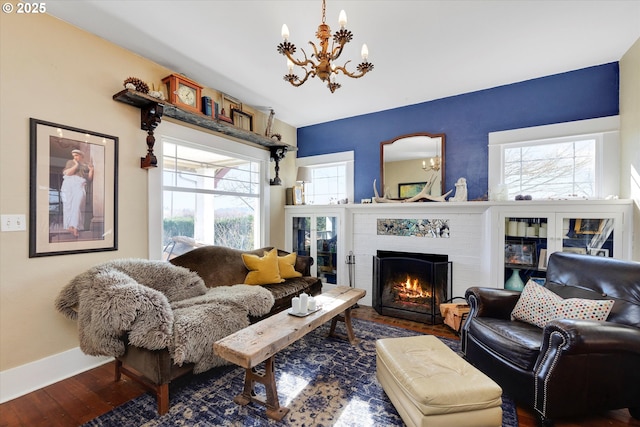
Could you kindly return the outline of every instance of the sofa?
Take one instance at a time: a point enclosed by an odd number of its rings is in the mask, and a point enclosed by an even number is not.
[[[156,394],[159,414],[165,414],[169,408],[169,382],[188,373],[200,373],[228,362],[213,353],[213,343],[227,335],[289,307],[292,298],[304,292],[311,295],[320,294],[323,284],[318,278],[310,276],[311,257],[295,255],[270,247],[249,251],[244,251],[218,246],[203,246],[174,258],[170,262],[142,260],[115,260],[97,266],[77,276],[62,290],[56,301],[56,308],[68,317],[78,321],[80,347],[85,354],[115,356],[115,380],[120,380],[123,374],[143,384]],[[281,278],[280,271],[287,271],[286,279]],[[272,269],[274,259],[277,267]]]
[[[550,256],[544,286],[529,281],[522,292],[502,289],[475,287],[467,289],[465,296],[470,306],[469,316],[462,329],[462,348],[467,360],[499,384],[506,395],[534,410],[543,425],[551,425],[555,419],[627,407],[634,418],[640,418],[640,291],[640,263],[596,256],[557,252]]]

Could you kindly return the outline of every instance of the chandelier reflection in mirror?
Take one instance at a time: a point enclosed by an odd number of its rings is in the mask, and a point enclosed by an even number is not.
[[[432,170],[439,171],[441,167],[441,161],[440,157],[436,155],[435,157],[431,157],[428,161],[424,160],[422,162],[422,169],[426,171]]]
[[[300,49],[304,55],[304,60],[299,60],[293,57],[297,49],[295,45],[289,41],[289,29],[285,23],[282,27],[282,36],[284,40],[277,47],[278,52],[287,57],[288,74],[284,75],[284,80],[297,87],[305,83],[309,77],[318,76],[323,82],[327,82],[327,86],[332,93],[342,85],[336,82],[336,76],[340,73],[352,78],[360,78],[375,67],[368,60],[368,47],[363,43],[361,54],[363,61],[357,67],[357,72],[349,72],[346,68],[348,61],[341,66],[332,63],[339,58],[345,45],[353,38],[353,34],[345,28],[347,22],[346,13],[342,10],[339,16],[340,29],[333,36],[333,44],[329,50],[329,40],[331,36],[330,26],[326,24],[325,10],[326,2],[322,0],[322,22],[318,27],[316,35],[319,40],[320,52],[317,45],[310,41],[314,51],[310,60],[304,50]],[[305,74],[301,80],[294,72],[294,66],[300,66]]]

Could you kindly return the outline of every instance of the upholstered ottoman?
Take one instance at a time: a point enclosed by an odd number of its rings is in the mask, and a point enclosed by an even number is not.
[[[460,357],[434,336],[415,336],[409,337],[380,339],[376,343],[377,365],[376,369],[377,377],[405,424],[410,427],[415,426],[472,427],[489,426],[498,427],[502,425],[501,388],[489,378]]]

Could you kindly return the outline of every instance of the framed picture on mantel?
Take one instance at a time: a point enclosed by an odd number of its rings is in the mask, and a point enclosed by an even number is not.
[[[410,198],[420,193],[425,186],[427,182],[417,182],[413,183],[398,183],[398,197],[402,199]]]

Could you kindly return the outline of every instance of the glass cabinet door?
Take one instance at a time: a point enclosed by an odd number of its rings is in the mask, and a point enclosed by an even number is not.
[[[291,252],[294,252],[300,255],[311,256],[311,235],[312,231],[311,226],[311,217],[307,216],[294,216],[292,219],[292,248]]]
[[[507,216],[505,221],[504,266],[504,283],[506,289],[521,290],[529,279],[544,279],[545,275],[548,248],[549,222],[547,217],[517,217]]]
[[[334,284],[338,284],[338,239],[339,217],[330,215],[317,215],[314,214],[306,216],[291,216],[291,251],[301,255],[310,256],[314,258],[314,263],[311,268],[312,275],[319,277],[324,283]]]
[[[338,236],[337,230],[338,222],[338,218],[334,216],[316,216],[316,262],[318,275],[324,283],[337,284],[337,258]]]
[[[562,247],[557,249],[565,252],[569,252],[607,257],[618,257],[622,254],[617,254],[616,241],[614,231],[615,218],[611,217],[595,217],[565,216],[560,223],[562,224],[561,237],[562,235]]]

